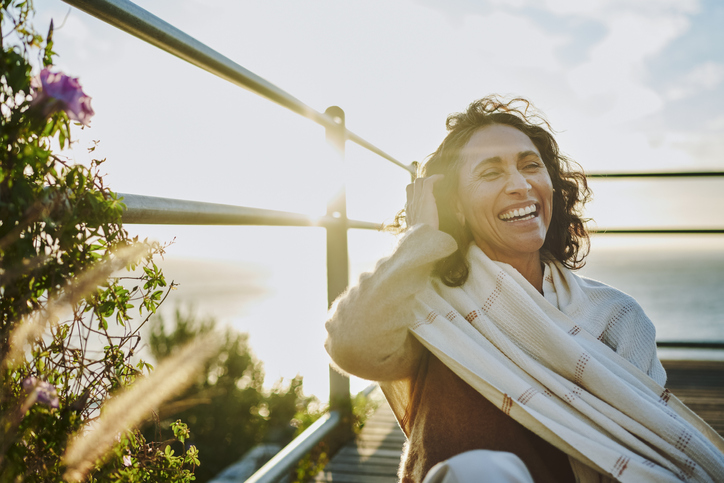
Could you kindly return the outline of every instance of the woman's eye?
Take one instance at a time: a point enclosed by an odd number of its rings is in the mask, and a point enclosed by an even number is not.
[[[525,167],[525,169],[529,170],[533,170],[538,169],[542,167],[541,163],[537,162],[530,162],[532,163],[528,163]]]
[[[499,171],[495,170],[489,170],[481,173],[480,177],[483,178],[492,178],[497,176],[501,173]]]

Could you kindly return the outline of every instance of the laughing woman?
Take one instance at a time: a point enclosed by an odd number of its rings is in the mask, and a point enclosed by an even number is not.
[[[466,112],[451,115],[447,121],[448,135],[422,167],[420,177],[408,188],[406,209],[396,218],[403,235],[394,254],[382,261],[336,302],[328,327],[327,351],[341,370],[379,383],[407,438],[399,475],[402,482],[472,481],[596,482],[601,481],[724,481],[724,441],[664,388],[666,376],[656,354],[654,327],[634,299],[604,284],[576,276],[572,271],[582,266],[589,237],[578,214],[589,193],[583,174],[561,154],[546,122],[521,98],[506,102],[491,96],[472,103]]]

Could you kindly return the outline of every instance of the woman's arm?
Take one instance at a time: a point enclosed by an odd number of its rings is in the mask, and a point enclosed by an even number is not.
[[[453,253],[458,248],[452,237],[427,224],[417,224],[404,235],[393,255],[378,262],[373,272],[362,274],[358,284],[340,297],[331,308],[331,317],[326,324],[328,336],[325,346],[333,360],[342,370],[366,379],[382,381],[399,379],[408,376],[416,368],[423,347],[407,330],[415,321],[413,311],[416,294],[424,289],[427,284],[436,261]]]
[[[325,346],[329,354],[340,369],[366,379],[381,381],[400,379],[409,375],[415,370],[422,351],[421,344],[408,333],[408,329],[415,321],[413,310],[416,294],[423,290],[427,284],[436,261],[453,253],[457,247],[455,240],[448,234],[438,231],[439,223],[438,212],[433,190],[434,185],[443,175],[434,175],[426,178],[418,178],[407,187],[406,222],[411,228],[402,238],[393,255],[379,262],[372,273],[366,273],[361,276],[358,285],[341,296],[333,305],[330,318],[326,325],[328,336]]]

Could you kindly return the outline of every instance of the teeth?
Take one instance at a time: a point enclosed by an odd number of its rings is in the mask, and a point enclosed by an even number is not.
[[[509,220],[513,218],[519,218],[525,216],[524,220],[533,218],[533,216],[526,216],[536,211],[534,204],[521,209],[514,209],[506,213],[499,215],[499,218],[503,220]]]

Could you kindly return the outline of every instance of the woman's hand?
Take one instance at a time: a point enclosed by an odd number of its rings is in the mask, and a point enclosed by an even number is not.
[[[437,174],[432,176],[424,178],[418,178],[411,184],[407,185],[406,190],[407,194],[406,215],[406,221],[408,228],[417,224],[424,223],[431,225],[434,229],[439,229],[439,223],[438,210],[434,196],[433,191],[434,184],[445,176],[441,174]]]

